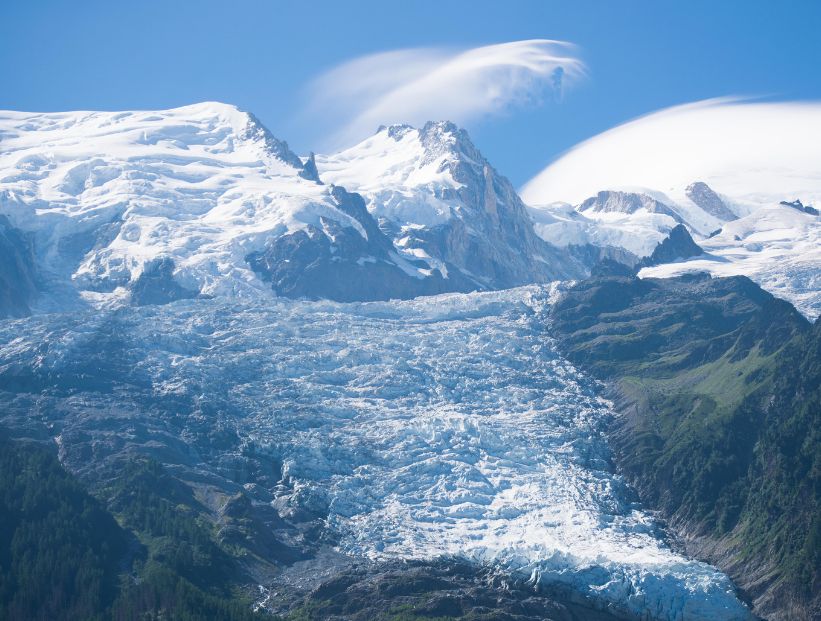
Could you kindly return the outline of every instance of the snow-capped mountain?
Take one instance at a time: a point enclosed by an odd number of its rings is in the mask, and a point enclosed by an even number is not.
[[[138,303],[204,295],[248,295],[268,288],[246,259],[250,253],[264,252],[271,240],[298,232],[314,237],[330,235],[329,231],[349,231],[363,240],[357,260],[371,258],[365,227],[331,188],[319,184],[311,170],[282,142],[276,139],[252,115],[225,104],[207,103],[165,111],[149,112],[84,112],[37,114],[7,112],[1,114],[2,148],[0,163],[0,211],[15,228],[33,237],[37,277],[46,290],[59,291],[63,303],[76,292],[76,301],[109,302],[132,298]],[[379,257],[387,261],[401,262],[397,257]]]
[[[747,275],[772,292],[795,303],[810,318],[821,314],[821,261],[817,249],[821,220],[812,212],[821,202],[821,175],[817,174],[821,153],[821,142],[811,137],[821,134],[821,107],[817,104],[758,104],[711,101],[664,110],[613,129],[576,146],[525,185],[521,195],[530,206],[538,234],[555,245],[587,243],[618,246],[647,257],[678,223],[684,224],[708,255],[703,259],[647,272],[655,274],[697,269],[720,275]],[[788,205],[797,199],[812,207],[808,210]]]
[[[680,224],[684,225],[695,235],[705,237],[738,217],[706,183],[698,181],[687,186],[684,197],[677,202],[662,193],[645,188],[640,191],[602,190],[575,206],[560,202],[530,208],[538,234],[544,239],[555,245],[582,244],[621,247],[640,257],[648,256],[659,242],[664,240],[673,228]]]
[[[580,277],[587,267],[570,252],[559,249],[537,237],[526,208],[509,181],[495,170],[473,144],[465,131],[448,122],[431,122],[419,129],[406,125],[383,127],[374,135],[355,146],[336,154],[316,157],[321,179],[344,186],[365,196],[368,208],[397,247],[438,267],[445,273],[458,273],[477,288],[502,288],[535,282]]]

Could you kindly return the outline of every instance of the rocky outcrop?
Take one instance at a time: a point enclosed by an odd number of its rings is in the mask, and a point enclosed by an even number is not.
[[[813,207],[809,205],[804,205],[800,199],[797,199],[793,201],[781,201],[780,204],[797,210],[801,212],[806,213],[810,215],[819,216],[819,211]]]
[[[37,291],[34,254],[30,236],[13,227],[5,216],[0,215],[0,318],[9,317],[20,317],[30,314],[29,305],[35,296]]]
[[[302,230],[272,239],[264,250],[248,254],[247,260],[252,269],[265,281],[270,283],[275,294],[287,297],[315,299],[325,298],[343,302],[375,300],[402,299],[451,291],[469,291],[478,288],[477,284],[465,277],[456,269],[449,271],[447,280],[439,270],[431,270],[426,262],[408,260],[397,253],[391,241],[381,230],[366,208],[362,197],[337,186],[331,191],[339,210],[353,218],[360,227],[344,226],[333,220],[323,218],[321,227],[309,226]]]
[[[616,621],[625,617],[594,608],[591,603],[567,593],[537,590],[525,583],[459,559],[447,559],[435,562],[414,561],[377,563],[349,568],[322,582],[298,599],[281,589],[266,601],[268,608],[276,612],[286,612],[311,621],[339,620],[364,621],[375,619],[449,619],[464,621],[499,620],[514,621]]]
[[[703,255],[704,253],[703,249],[695,243],[691,236],[684,225],[678,223],[670,232],[669,236],[659,243],[650,256],[642,260],[640,264],[641,267],[646,267],[676,262]]]
[[[738,219],[738,216],[728,207],[717,193],[705,183],[700,180],[689,185],[685,190],[686,196],[702,210],[722,221],[730,221]]]
[[[312,152],[303,164],[302,170],[298,173],[301,178],[321,183],[315,159],[314,153]]]
[[[169,256],[153,260],[147,264],[138,278],[130,283],[131,303],[137,306],[164,304],[183,299],[191,299],[197,297],[199,292],[186,289],[174,279],[174,262]]]

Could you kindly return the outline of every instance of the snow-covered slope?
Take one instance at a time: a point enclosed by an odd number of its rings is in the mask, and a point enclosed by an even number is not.
[[[815,317],[821,310],[821,297],[817,277],[821,268],[815,248],[821,220],[779,204],[798,199],[811,206],[821,204],[821,103],[767,104],[714,100],[667,109],[615,128],[576,146],[526,184],[521,195],[531,206],[539,235],[555,244],[588,242],[621,246],[643,256],[648,255],[679,221],[685,224],[700,245],[720,258],[707,262],[692,262],[675,270],[705,268],[722,275],[743,274],[796,303]],[[756,242],[744,242],[752,234]]]
[[[807,317],[814,319],[821,315],[821,225],[820,218],[783,205],[762,208],[747,216],[726,224],[716,236],[697,240],[707,255],[687,261],[645,268],[639,272],[639,276],[666,277],[694,271],[707,271],[716,276],[747,275],[771,293],[791,302]]]
[[[565,203],[556,203],[531,209],[537,233],[544,239],[557,246],[588,243],[593,245],[622,247],[639,257],[648,256],[655,247],[677,224],[685,222],[677,210],[647,194],[617,191],[601,191],[595,196],[589,198],[576,207]]]
[[[36,232],[42,260],[39,268],[49,276],[70,276],[82,291],[112,291],[136,279],[151,260],[169,256],[176,262],[176,277],[182,285],[209,295],[255,285],[252,273],[242,268],[244,254],[261,245],[267,235],[301,228],[324,217],[355,223],[337,210],[326,189],[299,176],[303,163],[282,143],[273,138],[249,115],[225,104],[208,103],[159,112],[82,112],[39,114],[5,112],[0,115],[0,209],[18,229]],[[107,240],[98,235],[106,225]]]
[[[404,125],[385,127],[358,145],[333,155],[316,156],[321,178],[360,193],[366,198],[368,209],[392,237],[397,246],[446,270],[457,270],[483,287],[495,288],[581,276],[586,267],[569,253],[545,243],[534,233],[533,224],[524,205],[508,180],[496,172],[473,144],[466,132],[447,122],[432,122],[419,129]]]
[[[404,296],[399,287],[382,293],[379,280],[400,283],[413,294],[424,291],[417,281],[436,280],[434,291],[447,289],[438,273],[411,255],[404,259],[382,236],[364,209],[357,210],[358,198],[317,182],[312,160],[307,165],[249,114],[222,103],[205,103],[166,111],[33,113],[0,112],[0,211],[16,230],[33,235],[39,278],[52,295],[43,297],[39,304],[95,303],[120,302],[130,298],[144,271],[149,270],[145,282],[155,290],[146,300],[202,295],[249,295],[274,290],[286,294],[320,296],[325,292],[299,288],[296,270],[284,273],[271,264],[311,254],[311,267],[320,264],[336,271],[325,280],[362,280],[373,276],[375,297]]]

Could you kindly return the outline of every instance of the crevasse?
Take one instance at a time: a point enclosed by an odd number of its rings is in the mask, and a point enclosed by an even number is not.
[[[651,516],[632,501],[631,492],[611,468],[603,426],[613,414],[594,383],[559,355],[545,331],[551,288],[527,287],[501,292],[431,297],[404,302],[349,304],[273,300],[267,307],[235,304],[221,300],[192,300],[122,311],[117,335],[139,351],[133,372],[150,377],[154,394],[188,394],[232,412],[239,432],[280,457],[288,486],[276,506],[298,506],[324,513],[342,552],[375,559],[456,555],[494,566],[540,583],[560,583],[612,607],[647,619],[747,619],[750,613],[736,597],[729,579],[711,566],[676,555],[664,541]],[[40,364],[57,364],[72,339],[52,337]],[[5,349],[7,357],[27,349],[19,340]],[[30,329],[31,347],[35,347],[39,331]]]

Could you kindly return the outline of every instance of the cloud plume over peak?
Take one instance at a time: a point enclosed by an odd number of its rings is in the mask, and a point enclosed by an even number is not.
[[[447,119],[464,125],[486,116],[502,112],[513,106],[538,101],[546,91],[558,98],[564,89],[585,75],[585,67],[573,45],[565,42],[538,39],[504,43],[462,50],[439,48],[417,48],[376,53],[349,61],[320,76],[310,86],[306,113],[311,119],[327,121],[337,128],[330,136],[331,147],[339,147],[365,137],[382,124],[401,123],[421,124],[429,120]]]

